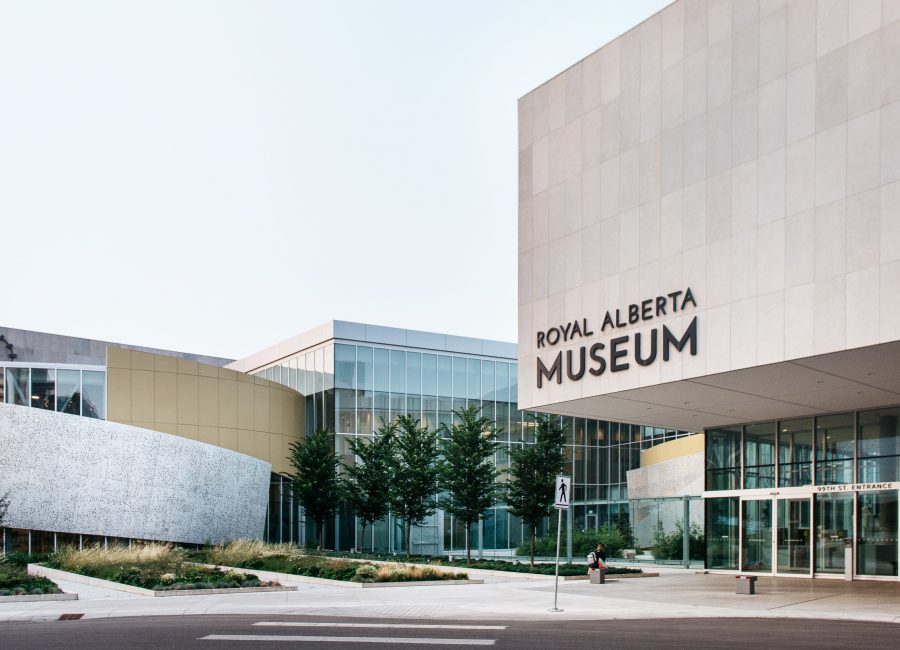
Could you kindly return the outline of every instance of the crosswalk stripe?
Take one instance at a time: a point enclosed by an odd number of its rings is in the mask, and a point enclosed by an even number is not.
[[[395,644],[446,645],[490,646],[496,644],[494,639],[463,639],[441,638],[378,637],[346,636],[317,636],[295,635],[235,635],[213,634],[200,638],[200,640],[229,641],[269,641],[292,642],[378,643]]]
[[[458,630],[505,630],[508,626],[502,625],[462,625],[440,624],[398,624],[374,623],[316,622],[273,621],[254,622],[253,626],[290,627],[320,627],[398,629],[435,629]]]

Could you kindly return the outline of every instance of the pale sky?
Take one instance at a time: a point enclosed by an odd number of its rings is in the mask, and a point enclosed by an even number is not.
[[[123,2],[0,0],[0,249],[3,255],[0,325],[237,358],[333,318],[508,341],[516,341],[517,98],[664,7],[669,0],[504,1],[169,1]]]

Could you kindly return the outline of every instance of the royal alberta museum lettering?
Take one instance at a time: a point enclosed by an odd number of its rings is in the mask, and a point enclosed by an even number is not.
[[[648,332],[639,332],[620,335],[603,342],[586,343],[578,348],[557,352],[548,366],[539,354],[537,361],[537,387],[542,388],[544,379],[562,384],[564,374],[569,380],[580,381],[587,372],[594,376],[602,376],[606,371],[619,372],[630,369],[632,360],[639,366],[650,366],[661,356],[664,363],[669,361],[674,350],[680,353],[687,347],[690,355],[696,356],[698,343],[697,317],[695,315],[682,333],[678,334],[665,325],[653,328]],[[599,329],[600,333],[611,331],[685,311],[698,306],[690,287],[664,295],[646,299],[622,309],[607,311]],[[561,343],[587,339],[596,335],[585,317],[562,325],[537,332],[537,349],[551,348]]]

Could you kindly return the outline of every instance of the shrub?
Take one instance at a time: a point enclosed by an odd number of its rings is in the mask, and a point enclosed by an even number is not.
[[[605,525],[598,529],[574,530],[573,535],[573,556],[578,557],[583,557],[596,548],[597,543],[602,543],[609,557],[620,557],[622,549],[626,547],[626,536],[618,525]],[[556,551],[556,532],[552,530],[552,533],[537,539],[535,545],[535,552],[536,556],[555,557]],[[517,555],[525,556],[529,554],[529,546],[526,542],[516,549]],[[566,540],[564,536],[561,541],[561,552],[566,549]]]
[[[654,532],[654,542],[651,551],[656,560],[683,560],[683,542],[684,528],[683,521],[680,519],[675,522],[675,531],[666,534],[662,522],[657,522],[657,526]],[[701,560],[705,558],[705,534],[701,525],[696,522],[691,522],[689,530],[689,547],[690,559]]]
[[[379,570],[375,565],[363,564],[358,567],[352,579],[355,582],[374,582],[379,574]]]
[[[253,568],[261,568],[261,561],[269,557],[280,556],[289,558],[303,556],[304,552],[300,547],[290,544],[271,544],[258,540],[234,540],[222,546],[214,546],[205,550],[205,560],[210,563],[222,566]]]

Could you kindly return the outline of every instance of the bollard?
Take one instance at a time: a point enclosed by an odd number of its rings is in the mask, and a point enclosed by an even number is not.
[[[736,594],[751,595],[755,595],[755,583],[758,577],[754,576],[736,576],[737,583],[736,584]]]
[[[590,584],[605,584],[605,578],[606,572],[598,569],[591,571],[590,577]]]

